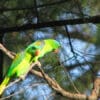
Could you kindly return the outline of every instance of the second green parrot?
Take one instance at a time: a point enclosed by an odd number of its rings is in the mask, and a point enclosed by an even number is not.
[[[43,57],[46,53],[53,51],[57,52],[60,47],[59,41],[58,43],[56,40],[50,39],[46,39],[44,40],[38,40],[35,42],[31,44],[23,51],[17,54],[11,65],[8,70],[6,75],[1,85],[0,86],[0,95],[2,94],[6,87],[6,86],[8,83],[11,77],[15,76],[16,77],[24,77],[22,76],[26,75],[30,68],[30,64],[33,62],[36,62],[39,58]]]

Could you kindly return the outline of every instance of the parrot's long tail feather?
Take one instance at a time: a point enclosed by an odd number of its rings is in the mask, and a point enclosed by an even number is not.
[[[8,83],[10,79],[10,77],[5,77],[5,78],[1,84],[0,87],[0,94],[1,96],[4,91],[6,87],[6,86]]]

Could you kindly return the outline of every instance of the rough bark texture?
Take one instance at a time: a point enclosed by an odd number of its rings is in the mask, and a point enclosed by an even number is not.
[[[0,32],[3,33],[17,31],[21,31],[25,30],[23,31],[30,29],[36,29],[48,27],[54,27],[68,25],[84,24],[87,23],[94,23],[95,24],[100,23],[100,16],[99,15],[97,16],[88,17],[73,19],[64,20],[56,21],[51,21],[45,22],[34,24],[26,24],[21,26],[9,27],[0,27]]]

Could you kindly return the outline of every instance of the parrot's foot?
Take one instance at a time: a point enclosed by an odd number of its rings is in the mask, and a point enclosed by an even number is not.
[[[26,76],[27,75],[21,75],[19,78],[22,80],[24,80]]]
[[[37,62],[37,66],[41,67],[41,64],[38,60]]]

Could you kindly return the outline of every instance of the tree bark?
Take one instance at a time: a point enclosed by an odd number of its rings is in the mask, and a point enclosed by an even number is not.
[[[31,24],[26,24],[21,26],[9,27],[0,27],[0,32],[4,33],[8,32],[19,31],[23,31],[31,29],[36,29],[48,27],[55,27],[59,26],[72,25],[81,24],[90,23],[99,24],[100,22],[100,15],[96,15],[98,16],[86,17],[82,18],[70,19],[66,20],[54,21],[43,22],[41,23],[33,24],[29,23]]]

